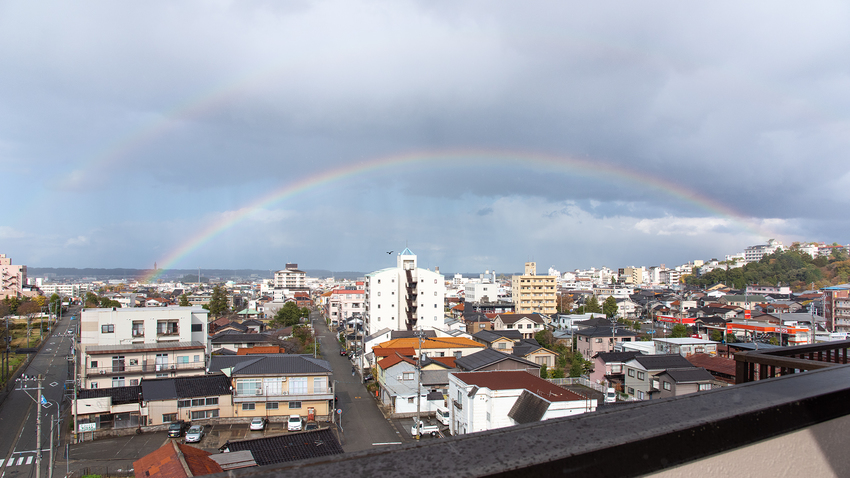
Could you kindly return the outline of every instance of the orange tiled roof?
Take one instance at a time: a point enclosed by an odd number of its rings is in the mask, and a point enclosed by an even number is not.
[[[455,362],[455,357],[428,357],[431,361],[439,362],[451,368],[455,368],[456,367]]]
[[[422,339],[422,349],[468,348],[484,348],[486,347],[482,344],[467,338],[461,337],[446,337],[430,338],[431,337]],[[419,338],[398,338],[380,344],[380,348],[419,348]]]
[[[377,362],[377,364],[381,369],[385,370],[397,364],[402,362],[406,362],[415,365],[416,361],[412,358],[406,357],[398,353],[392,355]]]
[[[373,353],[378,357],[386,357],[391,355],[397,352],[402,355],[409,356],[415,355],[415,349],[412,347],[398,347],[394,348],[390,347],[373,347]]]
[[[267,354],[281,354],[285,353],[284,348],[277,346],[260,346],[262,347],[240,348],[237,349],[237,355]]]
[[[222,472],[223,470],[216,462],[208,458],[211,453],[186,445],[181,445],[169,440],[166,444],[149,454],[134,462],[134,473],[137,478],[182,478]],[[178,454],[178,450],[182,455],[192,475],[187,474]]]

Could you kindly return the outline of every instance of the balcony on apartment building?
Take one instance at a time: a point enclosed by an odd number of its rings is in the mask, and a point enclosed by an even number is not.
[[[253,402],[271,402],[294,401],[329,400],[333,400],[333,390],[329,387],[318,392],[296,391],[281,390],[272,388],[258,388],[240,389],[238,388],[233,391],[233,397],[234,403]]]
[[[849,341],[775,349],[768,353],[755,351],[736,354],[739,370],[745,369],[743,383],[704,392],[656,400],[600,406],[597,412],[472,434],[423,441],[412,444],[379,448],[309,461],[288,462],[279,466],[228,471],[231,476],[269,477],[297,471],[300,477],[324,477],[350,474],[352,470],[392,470],[396,476],[421,475],[423,463],[443,476],[656,476],[660,477],[709,475],[722,476],[845,476],[850,475],[850,454],[846,453],[845,436],[850,423],[850,365],[846,365]]]
[[[104,361],[99,360],[95,361],[99,366],[95,367],[86,367],[86,376],[105,375],[105,376],[116,375],[139,374],[160,372],[161,373],[170,372],[195,371],[201,371],[205,370],[205,361],[193,362],[166,362],[156,363],[156,360],[141,361],[130,359],[126,359],[122,362],[111,361],[108,357]]]

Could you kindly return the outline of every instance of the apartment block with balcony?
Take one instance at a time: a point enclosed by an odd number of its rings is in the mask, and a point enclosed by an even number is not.
[[[27,266],[23,265],[12,265],[11,259],[4,254],[0,254],[0,300],[9,297],[19,298],[23,296],[23,287],[27,282]]]
[[[827,327],[834,332],[850,332],[850,283],[823,288],[822,290],[824,294],[824,314],[827,321]]]
[[[312,416],[329,419],[331,411],[330,403],[334,398],[331,380],[332,368],[327,361],[303,355],[280,354],[230,356],[216,355],[211,357],[209,372],[214,373],[226,371],[230,377],[233,391],[234,417],[265,417],[272,421],[282,421],[289,415]]]
[[[512,277],[512,298],[515,305],[515,312],[519,314],[538,313],[550,315],[557,312],[557,276],[537,276],[536,271],[536,262],[527,262],[525,266],[525,270],[523,275]]]
[[[204,374],[208,355],[207,324],[207,311],[199,307],[126,308],[100,308],[83,310],[81,314],[79,347],[81,359],[80,371],[83,388],[96,388],[138,385],[142,378],[161,378]]]

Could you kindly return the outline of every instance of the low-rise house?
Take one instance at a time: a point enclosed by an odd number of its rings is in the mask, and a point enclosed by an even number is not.
[[[558,356],[558,353],[548,349],[539,344],[535,339],[522,339],[516,343],[513,347],[512,355],[523,358],[540,365],[550,368],[554,367]]]
[[[418,373],[416,359],[397,353],[377,361],[375,376],[380,388],[379,398],[384,405],[390,407],[394,416],[411,416],[416,413],[417,405]],[[422,390],[424,395],[420,397],[419,407],[423,408],[427,401],[426,397],[428,390]]]
[[[668,354],[664,355],[638,355],[625,363],[625,393],[642,400],[651,398],[650,392],[658,390],[653,388],[653,376],[658,373],[671,368],[694,368],[681,354]]]
[[[608,381],[616,380],[623,383],[625,371],[624,367],[625,363],[641,353],[638,351],[628,351],[626,352],[599,352],[592,357],[593,369],[589,376],[590,380],[596,383],[602,383],[607,380]]]
[[[223,372],[230,376],[233,389],[234,417],[265,417],[273,421],[282,421],[289,415],[313,416],[317,418],[329,419],[330,408],[329,403],[333,398],[333,390],[329,380],[333,370],[326,360],[318,359],[305,355],[279,354],[234,356],[216,355],[211,357],[209,373]]]
[[[332,456],[344,453],[344,451],[333,428],[321,428],[317,430],[286,434],[249,440],[230,442],[225,443],[221,448],[222,453],[213,457],[222,458],[239,453],[249,452],[257,466],[264,466],[293,461]]]
[[[595,355],[600,352],[609,352],[614,350],[615,344],[625,342],[631,342],[636,339],[637,333],[633,331],[618,327],[613,328],[609,325],[608,327],[595,327],[577,330],[574,333],[576,340],[576,350],[581,353],[586,360],[590,360]]]
[[[373,351],[377,356],[379,352],[375,349],[382,348],[386,349],[395,348],[414,349],[414,358],[418,357],[420,348],[422,353],[430,357],[443,357],[447,356],[460,357],[470,355],[487,347],[473,340],[461,337],[426,337],[422,339],[420,345],[420,339],[415,337],[393,339],[382,343],[377,347],[373,348]]]
[[[483,344],[490,348],[498,350],[507,353],[512,353],[515,341],[522,339],[522,333],[518,330],[482,330],[472,336],[473,340]]]
[[[719,354],[715,355],[701,354],[694,354],[685,358],[695,367],[701,367],[707,370],[713,376],[716,381],[723,382],[727,384],[735,384],[736,368],[735,359],[726,357]]]
[[[455,366],[462,371],[475,371],[520,370],[530,373],[539,377],[541,365],[535,363],[520,357],[508,354],[492,349],[485,349],[473,354],[467,356],[455,359]]]
[[[166,379],[143,380],[141,385],[143,402],[142,412],[147,418],[147,425],[160,425],[180,420],[187,421],[194,421],[222,417],[232,417],[234,413],[230,387],[230,380],[223,373],[203,376]]]
[[[713,378],[711,374],[703,368],[693,367],[686,368],[670,368],[658,373],[654,377],[651,398],[665,398],[703,391],[711,390]]]
[[[167,440],[165,444],[156,450],[133,462],[135,478],[184,478],[207,475],[225,471],[218,463],[211,458],[211,453],[189,445],[181,444],[173,440]]]
[[[497,314],[493,324],[493,329],[497,331],[504,330],[516,330],[522,333],[523,338],[533,338],[536,333],[544,329],[547,322],[543,315],[538,313],[516,314],[518,313],[510,314],[505,313],[501,314]]]
[[[213,354],[225,349],[233,352],[237,352],[239,348],[246,348],[277,345],[277,341],[268,335],[263,333],[242,333],[238,332],[224,331],[213,336],[210,340]]]
[[[454,435],[471,433],[595,411],[597,403],[595,399],[588,399],[524,371],[489,371],[487,372],[455,372],[449,374],[450,432]]]

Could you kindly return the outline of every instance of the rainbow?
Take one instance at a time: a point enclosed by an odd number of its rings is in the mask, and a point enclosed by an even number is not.
[[[592,161],[571,157],[540,153],[480,150],[453,150],[434,152],[414,152],[406,154],[374,158],[369,160],[356,162],[292,182],[259,198],[216,223],[212,224],[181,244],[157,262],[163,266],[141,277],[140,282],[153,282],[163,273],[222,233],[264,208],[307,191],[349,178],[365,175],[374,171],[411,165],[424,165],[428,167],[445,164],[455,166],[461,166],[480,161],[484,164],[503,164],[527,168],[532,164],[536,170],[577,173],[609,180],[613,178],[640,185],[646,189],[655,190],[695,205],[715,215],[729,218],[760,236],[773,237],[771,233],[762,229],[752,218],[748,218],[721,203],[671,182],[622,167],[598,161]]]

